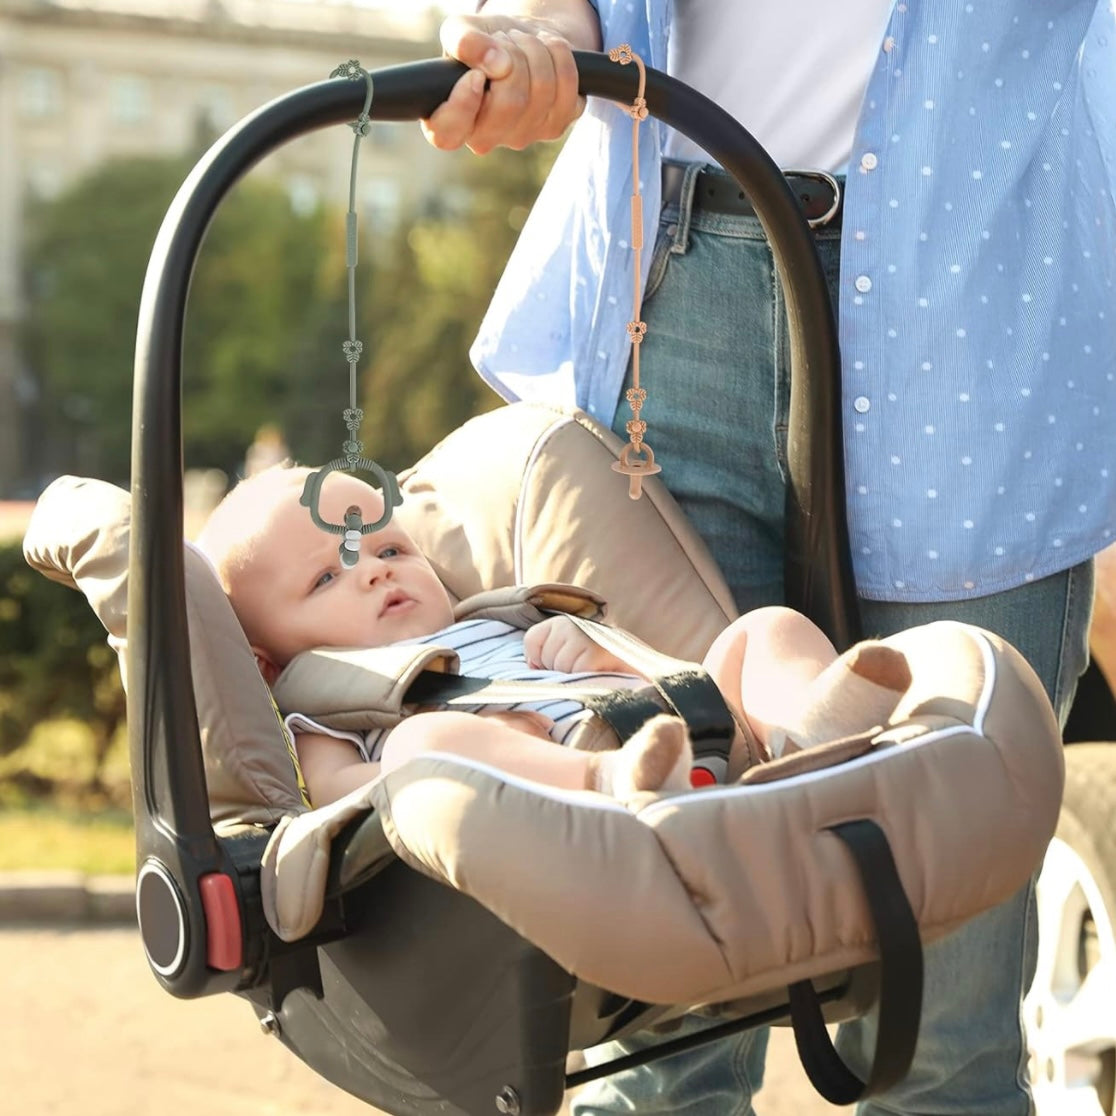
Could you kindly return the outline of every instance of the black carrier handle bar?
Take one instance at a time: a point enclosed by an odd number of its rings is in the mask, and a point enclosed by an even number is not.
[[[152,251],[141,298],[135,364],[131,471],[132,518],[128,607],[129,738],[140,884],[141,921],[177,923],[159,965],[144,935],[156,976],[170,992],[187,997],[236,988],[243,969],[220,972],[207,965],[205,903],[247,905],[227,843],[216,839],[211,823],[190,668],[184,588],[181,395],[181,357],[186,302],[193,270],[209,222],[223,197],[252,166],[281,145],[310,131],[355,120],[363,109],[365,82],[334,79],[307,86],[276,99],[247,117],[214,144],[186,179],[167,212]],[[787,309],[791,350],[785,581],[786,602],[812,617],[840,650],[858,638],[858,619],[846,524],[837,335],[830,299],[808,226],[784,177],[757,141],[722,109],[683,83],[648,67],[645,96],[650,113],[686,134],[734,175],[752,202],[770,242]],[[371,116],[374,120],[414,121],[432,114],[465,69],[453,60],[435,59],[377,70]],[[581,93],[630,105],[637,93],[638,68],[613,63],[603,53],[575,52]],[[143,919],[144,904],[150,904],[156,917]]]

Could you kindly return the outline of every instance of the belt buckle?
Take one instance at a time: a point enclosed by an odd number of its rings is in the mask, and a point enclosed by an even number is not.
[[[811,229],[828,224],[836,214],[840,206],[841,196],[840,185],[834,176],[826,172],[814,169],[787,169],[783,172],[785,177],[796,176],[807,178],[826,183],[831,189],[833,193],[833,200],[828,210],[822,216],[815,218],[807,218],[808,225]]]

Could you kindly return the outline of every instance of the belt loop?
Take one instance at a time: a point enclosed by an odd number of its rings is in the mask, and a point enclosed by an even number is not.
[[[678,223],[670,250],[673,254],[683,255],[688,251],[690,230],[693,208],[693,201],[698,177],[705,165],[694,162],[686,164],[680,190]]]

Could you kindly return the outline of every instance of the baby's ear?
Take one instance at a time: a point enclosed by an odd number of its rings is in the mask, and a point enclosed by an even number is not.
[[[256,646],[251,647],[258,668],[267,685],[271,689],[282,670],[267,653]]]

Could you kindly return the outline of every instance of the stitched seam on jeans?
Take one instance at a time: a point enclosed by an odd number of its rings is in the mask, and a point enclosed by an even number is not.
[[[752,1081],[748,1069],[751,1053],[751,1041],[756,1037],[752,1028],[743,1034],[734,1038],[735,1051],[732,1060],[733,1075],[742,1092],[739,1105],[735,1107],[731,1116],[754,1116],[754,1100],[758,1090]]]
[[[1061,723],[1062,718],[1062,706],[1065,695],[1072,690],[1067,680],[1068,668],[1066,657],[1071,624],[1076,615],[1075,609],[1083,589],[1081,583],[1083,570],[1088,566],[1088,561],[1070,567],[1066,572],[1066,592],[1059,646],[1057,650],[1056,667],[1053,690],[1053,705]],[[1076,687],[1080,678],[1078,674],[1072,680],[1072,686]],[[1088,656],[1081,665],[1087,665]],[[1076,661],[1076,648],[1073,648],[1074,654]]]
[[[789,395],[791,388],[789,378],[784,375],[786,337],[783,325],[786,313],[782,290],[772,254],[770,258],[769,282],[773,293],[770,301],[773,373],[772,382],[772,433],[776,456],[776,463],[784,485],[788,482],[789,472],[787,457],[787,446],[790,404]],[[784,391],[788,396],[785,410],[780,406]]]
[[[1038,931],[1038,920],[1034,897],[1036,876],[1032,875],[1026,886],[1027,894],[1023,924],[1023,938],[1020,956],[1019,986],[1024,996],[1029,986],[1025,970],[1028,940],[1032,936],[1037,939]],[[1020,1053],[1016,1070],[1015,1081],[1020,1094],[1030,1101],[1030,1112],[1034,1112],[1033,1100],[1029,1086],[1027,1069],[1029,1057],[1029,1052],[1025,1024],[1022,1011],[1022,994],[1017,1014],[1017,1034],[1020,1047]],[[1037,941],[1035,949],[1037,959]]]
[[[1053,690],[1053,703],[1056,711],[1060,709],[1064,690],[1064,678],[1066,671],[1065,652],[1074,595],[1076,567],[1071,567],[1066,573],[1066,586],[1062,620],[1059,636],[1059,645],[1057,649],[1055,676]]]

